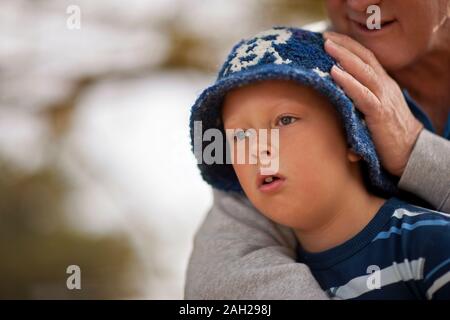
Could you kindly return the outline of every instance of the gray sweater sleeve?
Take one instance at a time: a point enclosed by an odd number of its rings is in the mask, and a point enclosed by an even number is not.
[[[423,129],[417,140],[407,164],[399,182],[398,187],[412,193],[426,200],[438,210],[443,212],[450,213],[450,141]]]
[[[257,211],[245,197],[232,193],[226,193],[214,189],[214,204],[196,234],[186,276],[185,293],[185,299],[327,299],[327,295],[322,291],[306,265],[295,262],[295,236],[291,230],[272,222]]]

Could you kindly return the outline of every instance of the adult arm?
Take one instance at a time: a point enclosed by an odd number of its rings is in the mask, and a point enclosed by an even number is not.
[[[194,238],[194,246],[188,266],[185,288],[185,299],[327,299],[327,295],[320,288],[307,266],[295,261],[295,237],[291,230],[274,223],[266,218],[253,207],[246,198],[234,193],[226,193],[214,189],[214,203],[212,207]]]
[[[432,133],[424,128],[420,133],[398,185],[400,188],[417,195],[427,201],[438,210],[443,212],[450,213],[450,141]]]

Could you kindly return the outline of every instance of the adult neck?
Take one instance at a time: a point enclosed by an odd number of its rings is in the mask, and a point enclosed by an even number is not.
[[[436,47],[413,63],[399,70],[390,71],[391,76],[395,79],[402,88],[407,90],[414,100],[418,102],[431,119],[437,131],[442,131],[447,119],[447,116],[450,110],[450,27],[448,34],[444,35],[445,39],[440,40],[441,45]]]
[[[363,230],[374,217],[386,200],[373,195],[367,192],[365,188],[355,188],[355,190],[350,190],[344,195],[340,195],[339,199],[333,205],[327,215],[331,218],[324,223],[309,230],[294,230],[295,233],[304,250],[314,253],[327,250],[337,246],[349,240]]]

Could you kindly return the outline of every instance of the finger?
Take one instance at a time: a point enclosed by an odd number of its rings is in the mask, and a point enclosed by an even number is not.
[[[326,52],[336,59],[346,72],[348,72],[362,84],[372,91],[377,97],[380,93],[380,82],[378,81],[379,77],[371,66],[366,63],[353,53],[346,48],[341,46],[333,41],[328,39],[325,43],[325,48]]]
[[[346,35],[340,34],[333,32],[324,32],[324,39],[329,39],[342,46],[346,48],[350,51],[356,55],[363,61],[371,66],[377,71],[384,71],[384,70],[373,53],[373,52],[368,49],[358,42]]]
[[[333,66],[331,70],[331,75],[335,81],[353,101],[357,109],[361,111],[367,118],[372,118],[380,113],[380,108],[381,104],[378,98],[366,87],[356,80],[353,76],[336,66]]]

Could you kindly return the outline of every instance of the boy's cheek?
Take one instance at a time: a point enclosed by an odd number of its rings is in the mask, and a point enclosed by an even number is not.
[[[254,170],[255,170],[254,165],[244,164],[233,164],[233,167],[236,175],[241,186],[245,193],[250,192],[257,190],[256,189],[256,175],[255,177]]]

